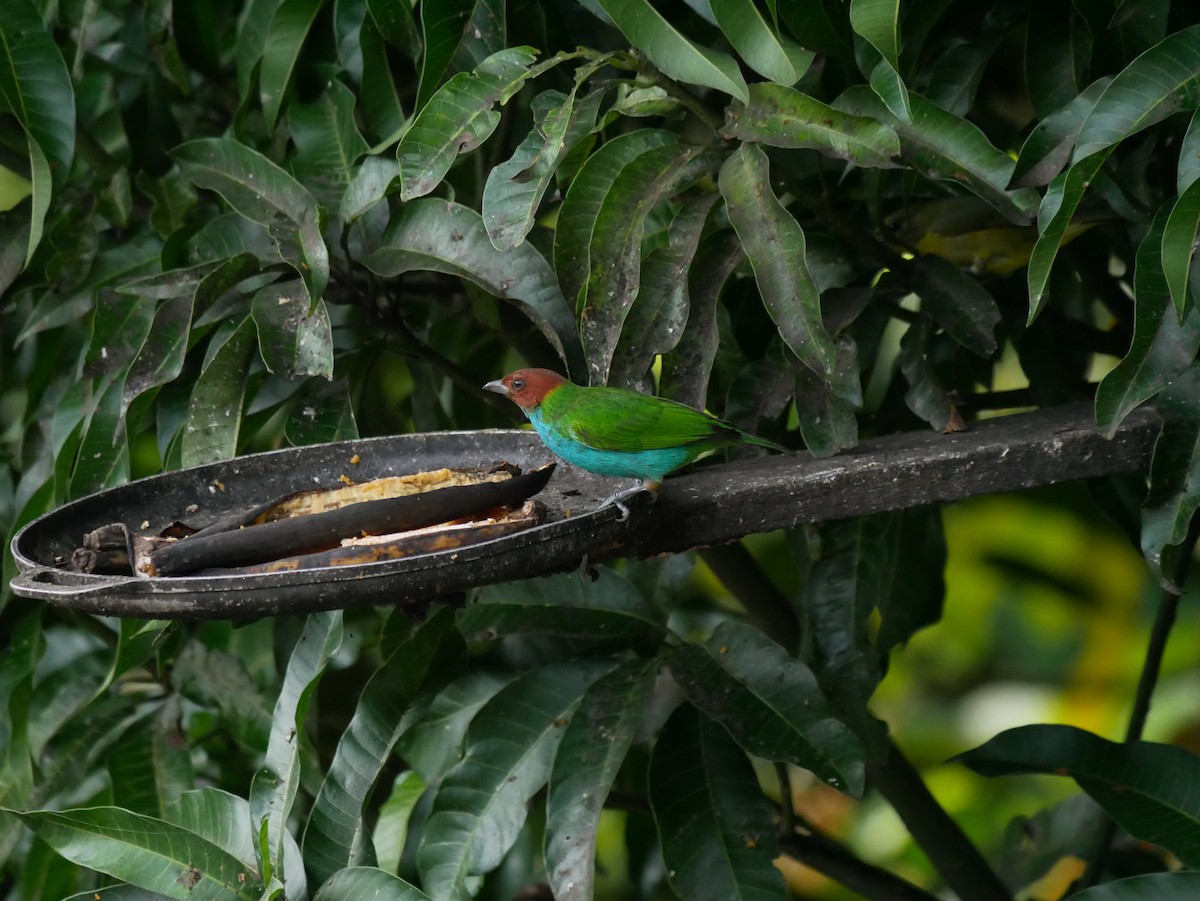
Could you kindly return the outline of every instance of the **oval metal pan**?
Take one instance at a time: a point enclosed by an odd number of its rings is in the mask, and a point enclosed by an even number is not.
[[[474,587],[554,571],[565,560],[577,560],[612,543],[621,529],[616,508],[597,509],[614,484],[561,463],[549,484],[535,499],[547,506],[547,523],[512,535],[453,550],[366,564],[271,573],[206,575],[153,578],[84,574],[56,568],[55,558],[68,558],[85,533],[112,522],[124,522],[133,530],[156,533],[178,518],[198,526],[304,488],[338,487],[341,475],[359,481],[443,467],[472,467],[503,460],[529,470],[556,460],[532,432],[522,430],[486,430],[392,436],[273,451],[150,477],[74,501],[29,523],[14,536],[11,546],[19,571],[11,586],[17,594],[93,614],[152,619],[237,619],[383,604],[410,604]]]

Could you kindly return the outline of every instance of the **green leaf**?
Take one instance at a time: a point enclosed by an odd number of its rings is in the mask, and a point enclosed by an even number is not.
[[[575,94],[565,95],[556,91],[546,91],[534,98],[532,105],[534,127],[509,160],[493,168],[488,174],[482,197],[482,214],[492,245],[499,250],[507,250],[520,244],[532,228],[540,204],[562,159],[594,129],[604,91],[594,91],[581,101],[577,101]]]
[[[687,324],[674,350],[663,358],[661,387],[662,395],[699,409],[706,407],[709,381],[719,346],[717,313],[721,292],[737,267],[746,256],[741,243],[730,229],[724,229],[703,239],[697,251],[695,261],[688,272],[687,287],[690,300]]]
[[[420,8],[424,50],[415,110],[423,109],[440,85],[465,38],[465,30],[472,17],[477,0],[441,0],[441,2],[422,4]]]
[[[649,775],[649,796],[659,833],[668,880],[678,897],[737,899],[741,901],[784,901],[788,896],[781,872],[772,865],[779,852],[769,809],[748,759],[722,727],[700,715],[694,708],[684,704],[670,717],[654,748]]]
[[[288,111],[288,130],[297,150],[291,164],[293,173],[320,201],[325,208],[336,210],[355,172],[355,163],[370,150],[355,123],[355,97],[341,81],[335,79],[315,102],[308,104],[293,104]]]
[[[1177,187],[1177,193],[1182,194],[1188,190],[1200,177],[1200,110],[1197,110],[1193,115],[1186,132],[1180,145],[1180,154],[1176,173]]]
[[[402,200],[408,201],[428,194],[441,182],[459,154],[476,148],[493,132],[501,117],[494,107],[505,104],[533,73],[532,68],[537,55],[530,47],[514,47],[498,52],[483,62],[471,73],[460,73],[444,84],[421,110],[401,139],[397,151],[400,170]]]
[[[276,9],[266,36],[259,77],[260,100],[267,129],[273,131],[304,44],[318,14],[324,4],[324,0],[283,0]]]
[[[728,108],[721,132],[724,137],[779,147],[813,149],[827,156],[848,161],[860,167],[893,168],[899,167],[900,141],[892,127],[874,118],[849,114],[821,102],[795,89],[778,84],[758,83],[749,86],[750,101],[744,105],[733,103]]]
[[[466,878],[494,870],[516,839],[524,823],[530,798],[546,784],[561,735],[563,719],[569,718],[587,688],[612,665],[582,660],[546,665],[531,671],[504,688],[476,715],[467,732],[465,757],[445,778],[436,796],[416,856],[424,887],[435,899],[467,899]]]
[[[883,663],[891,649],[906,643],[919,629],[937,622],[941,618],[945,589],[944,577],[947,555],[947,550],[940,507],[934,506],[912,508],[892,514],[891,526],[887,536],[888,550],[885,575],[879,601],[880,620],[875,638],[876,649]]]
[[[570,305],[573,315],[582,302],[593,269],[590,256],[597,218],[604,202],[624,168],[640,156],[654,149],[678,144],[678,138],[664,130],[643,129],[618,136],[590,155],[572,182],[560,208],[555,231],[554,264],[565,298]]]
[[[114,807],[97,807],[77,810],[12,812],[66,859],[170,898],[192,901],[240,899],[257,901],[262,889],[261,877],[248,862],[235,858],[210,841],[174,824]]]
[[[639,294],[624,323],[620,342],[614,352],[608,382],[618,386],[632,386],[644,379],[658,357],[673,350],[680,341],[691,315],[689,281],[684,275],[692,273],[704,229],[718,196],[715,192],[706,192],[685,202],[671,223],[667,245],[652,252],[642,260]]]
[[[340,647],[343,639],[342,612],[338,610],[309,615],[290,657],[272,718],[270,738],[264,762],[253,778],[249,801],[251,825],[266,842],[260,853],[260,866],[278,877],[287,875],[284,856],[286,825],[299,785],[300,748],[307,706],[328,663]]]
[[[388,227],[381,245],[359,261],[381,276],[394,277],[408,271],[437,271],[468,279],[495,296],[512,302],[534,322],[574,373],[583,367],[572,313],[559,290],[554,274],[537,249],[527,243],[507,251],[498,251],[491,244],[479,215],[468,208],[437,198],[425,198],[402,206]]]
[[[931,180],[947,180],[967,189],[987,202],[1008,219],[1017,224],[1028,224],[1038,204],[1037,192],[1029,188],[1008,190],[1015,164],[1010,156],[993,145],[980,129],[970,122],[943,110],[919,95],[911,94],[911,121],[898,120],[870,93],[858,86],[844,93],[834,104],[838,108],[863,116],[870,116],[890,125],[898,134],[903,158],[906,163]]]
[[[195,777],[187,741],[179,731],[180,699],[178,695],[170,695],[154,714],[139,721],[123,734],[108,756],[108,770],[113,786],[114,796],[120,799],[124,808],[136,813],[171,819],[168,809],[185,792],[195,788]]]
[[[913,291],[922,298],[922,311],[929,313],[941,328],[963,346],[984,359],[990,358],[996,351],[995,329],[1001,320],[1000,309],[991,294],[977,281],[953,263],[934,255],[924,255],[915,260]]]
[[[371,838],[372,845],[379,867],[385,871],[394,874],[398,872],[403,851],[407,841],[409,822],[418,803],[425,793],[428,787],[416,772],[409,770],[400,774],[394,779],[391,792],[385,801],[381,804]]]
[[[609,638],[634,643],[660,640],[664,631],[660,615],[628,581],[610,569],[600,569],[596,582],[585,580],[573,573],[490,586],[482,590],[477,601],[463,611],[460,627],[465,636],[494,638],[510,634],[546,634],[572,638]]]
[[[1138,248],[1133,281],[1135,316],[1131,346],[1125,357],[1102,380],[1096,391],[1096,420],[1110,437],[1126,416],[1139,405],[1157,394],[1190,365],[1200,347],[1200,308],[1191,304],[1181,320],[1175,313],[1168,284],[1163,272],[1161,258],[1165,229],[1170,213],[1169,207],[1163,206]]]
[[[282,4],[283,0],[250,0],[241,13],[234,55],[239,99],[243,105],[249,102],[251,85],[256,69],[261,62],[269,30],[277,10]]]
[[[868,42],[879,56],[869,53],[864,54],[865,61],[874,58],[878,61],[868,63],[870,87],[899,121],[907,121],[913,116],[909,94],[898,72],[898,58],[901,51],[899,27],[900,0],[851,0],[849,14],[850,22],[854,32]]]
[[[1164,277],[1177,313],[1181,319],[1186,313],[1189,303],[1188,281],[1200,223],[1200,181],[1194,181],[1178,195],[1165,224],[1162,236],[1161,261]]]
[[[313,805],[303,839],[304,860],[312,882],[323,882],[341,869],[364,862],[368,852],[365,810],[367,800],[400,737],[408,730],[424,711],[430,698],[418,699],[427,692],[430,696],[465,666],[467,650],[454,626],[454,617],[450,608],[439,608],[411,637],[394,650],[366,684],[350,722],[342,736]]]
[[[340,203],[339,216],[347,223],[352,223],[373,208],[385,198],[399,175],[399,166],[395,159],[369,155],[356,170],[347,186]]]
[[[1172,584],[1174,556],[1187,549],[1181,548],[1200,503],[1200,366],[1193,362],[1165,388],[1158,398],[1156,408],[1165,422],[1156,442],[1151,463],[1149,490],[1142,511],[1141,545],[1148,564],[1162,583],[1174,590],[1181,588]]]
[[[103,380],[98,387],[95,409],[91,412],[79,449],[79,456],[70,482],[70,494],[78,497],[128,481],[130,468],[129,449],[122,402],[124,391],[123,373]]]
[[[933,343],[935,339],[931,318],[924,314],[909,327],[901,341],[899,359],[901,370],[909,385],[904,400],[911,411],[939,432],[955,431],[959,417],[955,404],[933,365]]]
[[[44,234],[45,221],[53,194],[52,187],[53,179],[50,165],[40,146],[31,137],[27,143],[31,173],[31,213],[29,221],[29,232],[22,266],[28,266]]]
[[[648,151],[631,160],[618,174],[600,205],[594,222],[590,252],[591,271],[584,287],[579,308],[580,332],[591,384],[599,385],[607,383],[609,368],[628,312],[640,289],[641,249],[647,215],[663,199],[693,180],[716,169],[716,155],[698,146],[669,144]]]
[[[316,200],[304,186],[260,153],[234,140],[226,138],[208,138],[188,142],[175,148],[172,153],[186,176],[199,187],[216,191],[241,215],[270,229],[276,242],[298,241],[301,259],[292,259],[285,246],[281,246],[281,252],[303,277],[312,297],[316,299],[324,292],[329,276],[328,250],[320,233]]]
[[[1200,24],[1176,31],[1142,54],[1116,76],[1101,95],[1081,129],[1072,159],[1075,164],[1110,148],[1126,138],[1182,110],[1194,110],[1200,106]]]
[[[1078,96],[1073,98],[1061,108],[1051,113],[1037,123],[1023,144],[1013,171],[1011,183],[1014,187],[1036,187],[1049,184],[1067,165],[1079,133],[1099,98],[1112,80],[1105,76],[1089,86]]]
[[[981,746],[955,758],[986,777],[1024,773],[1041,773],[1071,776],[1124,829],[1137,839],[1161,845],[1190,867],[1200,865],[1200,757],[1181,747],[1142,741],[1122,744],[1110,742],[1088,732],[1069,726],[1035,725],[1006,730]]]
[[[366,898],[379,899],[383,901],[429,901],[429,896],[404,880],[373,867],[352,867],[339,871],[323,884],[312,901],[358,901]]]
[[[864,782],[862,746],[853,733],[834,717],[814,675],[805,664],[791,656],[755,628],[730,620],[719,625],[707,642],[687,644],[668,658],[670,670],[691,702],[729,729],[735,740],[749,752],[774,761],[785,761],[807,768],[829,785],[856,796],[862,793]]]
[[[391,45],[401,50],[411,59],[416,60],[421,57],[422,47],[421,31],[414,17],[412,5],[406,0],[366,0],[366,7],[381,36]]]
[[[387,48],[372,19],[368,19],[361,24],[360,38],[362,66],[359,95],[365,133],[379,143],[380,148],[389,146],[399,138],[408,122],[403,103],[400,97]]]
[[[231,458],[236,455],[248,366],[255,347],[255,332],[251,320],[247,318],[231,328],[227,327],[213,337],[203,369],[191,393],[181,444],[182,466],[188,467]]]
[[[338,378],[331,380],[307,380],[296,397],[296,412],[285,425],[285,439],[293,446],[304,446],[356,439],[360,437],[347,378]]]
[[[612,20],[634,48],[645,54],[652,64],[669,77],[685,83],[710,87],[746,102],[748,98],[746,84],[735,61],[729,56],[694,43],[678,31],[646,0],[595,0]]]
[[[861,393],[854,394],[851,402],[835,394],[824,380],[806,366],[796,361],[793,366],[795,408],[800,431],[807,449],[814,457],[823,458],[854,446],[858,439],[858,424],[855,410],[862,405]],[[835,384],[858,385],[860,377],[856,343],[848,336],[843,334],[836,341]]]
[[[1067,171],[1053,180],[1041,202],[1038,214],[1039,236],[1031,255],[1027,273],[1027,280],[1030,303],[1028,323],[1032,324],[1049,299],[1046,291],[1053,263],[1063,242],[1072,219],[1087,188],[1095,177],[1108,156],[1108,151],[1102,151],[1071,166]]]
[[[726,204],[730,220],[749,258],[765,306],[787,346],[800,360],[829,385],[834,394],[848,400],[858,396],[857,379],[837,379],[836,352],[833,341],[822,323],[819,292],[805,261],[806,243],[802,228],[776,197],[770,184],[768,160],[765,153],[754,144],[744,144],[722,164],[718,185]]]
[[[324,301],[318,301],[314,307],[310,304],[308,293],[300,280],[277,282],[261,288],[254,296],[251,309],[253,319],[258,332],[258,347],[268,371],[286,378],[318,376],[331,380],[333,373],[333,344],[332,329]]]
[[[766,22],[752,0],[711,0],[711,9],[719,27],[738,53],[754,71],[773,82],[785,85],[792,85],[805,75],[814,60],[814,54],[782,36]]]
[[[1025,38],[1024,71],[1030,100],[1038,117],[1043,119],[1071,102],[1082,91],[1092,60],[1093,38],[1086,14],[1072,4],[1035,4],[1030,6],[1030,16]]]
[[[547,878],[557,901],[581,901],[592,898],[595,878],[596,836],[603,807],[648,706],[659,667],[657,659],[629,660],[594,683],[586,692],[564,732],[554,762],[547,803],[545,854]]]
[[[1172,872],[1147,874],[1120,879],[1090,888],[1072,895],[1073,901],[1188,901],[1200,895],[1200,873],[1190,872]]]
[[[59,180],[66,180],[74,155],[76,120],[75,97],[69,73],[51,33],[47,28],[37,6],[29,0],[12,0],[0,6],[0,98],[25,131],[31,143],[31,155],[34,144],[58,172]]]
[[[476,668],[469,670],[435,697],[415,728],[410,729],[401,738],[398,746],[401,757],[429,784],[438,784],[450,769],[462,759],[464,739],[468,726],[480,709],[508,683],[507,679],[488,670]]]

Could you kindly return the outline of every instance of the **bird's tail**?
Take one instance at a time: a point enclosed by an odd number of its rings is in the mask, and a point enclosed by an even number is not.
[[[742,443],[760,447],[791,455],[795,455],[795,451],[772,441],[744,431],[738,430]]]

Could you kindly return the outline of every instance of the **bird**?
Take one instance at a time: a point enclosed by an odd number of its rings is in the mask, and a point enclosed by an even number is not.
[[[613,493],[599,507],[617,506],[622,522],[630,516],[625,500],[645,490],[655,498],[665,476],[719,446],[741,443],[787,453],[791,450],[743,430],[712,415],[671,400],[616,387],[585,387],[576,385],[558,373],[547,369],[519,369],[500,379],[487,382],[482,388],[509,397],[523,412],[548,448],[562,460],[588,471],[606,476],[639,479],[641,484]]]

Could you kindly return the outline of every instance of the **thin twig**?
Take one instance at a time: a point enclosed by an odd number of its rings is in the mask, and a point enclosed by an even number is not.
[[[799,640],[799,630],[794,611],[785,596],[764,573],[759,563],[740,542],[703,548],[698,554],[722,583],[744,607],[751,622],[790,653],[795,651]]]
[[[823,835],[815,832],[811,834],[790,834],[780,838],[780,847],[785,854],[820,872],[866,898],[881,901],[934,901],[935,896],[888,871],[864,862],[844,847]]]

